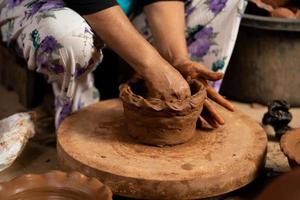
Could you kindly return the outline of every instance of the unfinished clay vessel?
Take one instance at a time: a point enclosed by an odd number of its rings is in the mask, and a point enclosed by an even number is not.
[[[160,99],[147,97],[147,90],[142,80],[134,83],[132,82],[120,85],[120,97],[123,103],[125,119],[127,124],[129,134],[141,143],[159,146],[170,145],[174,145],[184,143],[191,139],[195,135],[196,123],[198,118],[202,110],[204,101],[206,97],[206,91],[204,86],[201,82],[194,80],[189,81],[192,95],[184,100],[165,101]]]
[[[287,132],[287,133],[282,136],[280,143],[281,148],[284,153],[288,158],[290,167],[293,168],[299,167],[300,165],[300,128],[299,128]]]
[[[65,173],[58,171],[53,171],[48,173],[39,175],[37,174],[29,174],[18,177],[9,182],[4,183],[0,184],[0,199],[3,200],[70,200],[112,200],[112,193],[110,189],[95,178],[89,178],[82,174],[78,172]]]

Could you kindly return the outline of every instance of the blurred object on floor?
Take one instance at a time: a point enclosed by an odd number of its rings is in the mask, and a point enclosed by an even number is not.
[[[22,153],[13,164],[8,168],[0,173],[0,182],[8,181],[17,176],[19,176],[26,173],[45,173],[50,170],[60,170],[61,168],[59,167],[56,155],[56,151],[55,147],[51,146],[49,146],[41,145],[36,142],[30,139],[24,150]]]
[[[53,105],[52,93],[48,95],[50,96],[45,95],[44,101],[42,105],[35,109],[38,112],[35,126],[36,132],[35,137],[29,140],[26,146],[21,154],[10,167],[0,173],[0,182],[10,180],[16,176],[26,173],[44,173],[50,170],[60,169],[57,162],[56,157],[56,152],[55,148],[56,140],[54,129],[54,120],[53,113],[51,114],[54,110],[52,109]],[[17,93],[13,91],[5,89],[4,87],[0,85],[0,92],[1,96],[0,101],[0,119],[13,115],[15,113],[24,112],[29,111],[19,103]]]
[[[12,165],[12,164],[21,153],[26,145],[29,139],[33,137],[35,133],[33,121],[29,113],[18,113],[11,116],[0,121],[0,171],[2,171]]]
[[[274,128],[276,135],[277,138],[279,138],[291,128],[288,125],[292,119],[292,114],[289,112],[290,106],[286,101],[278,100],[277,100],[270,102],[268,105],[268,112],[264,114],[262,121],[263,124],[266,125],[270,125]]]
[[[26,110],[18,105],[17,96],[11,92],[7,91],[0,87],[0,91],[3,96],[0,108],[0,116],[6,117],[0,121],[0,171],[2,171],[12,165],[12,164],[22,152],[31,137],[32,139],[35,134],[35,136],[33,140],[43,145],[51,145],[55,146],[56,142],[54,125],[53,106],[53,95],[46,95],[43,102],[40,106],[36,108],[32,111],[28,112],[19,113],[20,110]],[[12,110],[12,112],[7,111],[4,109]],[[10,114],[17,112],[17,114]],[[4,101],[7,100],[13,100],[11,101]],[[2,113],[2,109],[4,112]],[[11,115],[9,117],[6,116]]]
[[[78,172],[70,172],[68,173],[60,171],[53,171],[43,174],[26,174],[16,178],[8,182],[0,183],[0,199],[15,199],[30,200],[53,199],[78,200],[112,200],[112,193],[110,189],[105,185],[95,178],[90,178]]]
[[[286,199],[291,200],[299,200],[300,198],[300,189],[299,191],[300,185],[300,170],[295,170],[281,176],[269,185],[256,200],[282,200]]]
[[[296,168],[300,167],[300,128],[296,128],[298,129],[293,129],[289,131],[281,138],[280,145],[282,150],[287,157],[291,168]]]

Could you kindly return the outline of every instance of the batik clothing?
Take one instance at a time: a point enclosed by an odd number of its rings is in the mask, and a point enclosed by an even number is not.
[[[27,61],[28,68],[47,75],[49,82],[52,83],[55,96],[56,122],[56,128],[62,120],[72,112],[99,100],[99,92],[94,86],[93,77],[91,73],[102,60],[102,54],[101,49],[104,45],[94,34],[90,27],[80,15],[71,9],[66,7],[62,0],[0,0],[0,24],[2,41],[6,42],[10,48],[14,48],[16,53]],[[203,63],[214,71],[221,71],[225,72],[234,44],[238,30],[240,20],[244,5],[244,0],[190,0],[186,2],[186,35],[190,54],[193,59]],[[137,28],[150,42],[154,41],[152,37],[144,15],[140,14],[134,18],[133,22]],[[217,90],[219,87],[219,83],[215,84]]]

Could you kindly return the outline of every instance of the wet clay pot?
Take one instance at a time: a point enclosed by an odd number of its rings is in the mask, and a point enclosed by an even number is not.
[[[287,132],[287,133],[282,136],[280,143],[281,148],[284,153],[288,158],[290,167],[293,168],[298,168],[300,165],[300,128],[299,128]]]
[[[110,189],[95,178],[89,178],[82,174],[78,172],[65,173],[58,171],[53,171],[48,173],[39,175],[37,174],[29,174],[18,177],[8,182],[0,184],[0,200],[5,200],[61,200],[112,200],[112,193]]]
[[[206,91],[204,85],[198,81],[192,79],[189,83],[192,95],[184,100],[164,101],[160,99],[147,97],[147,90],[142,81],[134,83],[128,83],[120,85],[120,98],[122,99],[125,118],[127,125],[129,134],[134,138],[141,143],[159,146],[170,145],[174,145],[184,143],[191,139],[195,135],[196,123],[198,118],[202,110],[204,101],[206,97]]]

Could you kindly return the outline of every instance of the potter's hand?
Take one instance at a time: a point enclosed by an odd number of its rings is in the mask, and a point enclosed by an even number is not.
[[[185,24],[184,3],[181,1],[160,1],[149,5],[144,8],[144,10],[153,36],[156,42],[156,46],[161,54],[165,59],[179,70],[184,77],[197,78],[201,79],[207,89],[207,93],[209,98],[205,100],[204,108],[202,114],[206,121],[216,128],[220,124],[224,124],[224,120],[212,104],[212,100],[231,111],[235,109],[232,104],[216,92],[206,81],[215,81],[221,79],[224,75],[221,73],[216,73],[210,71],[200,64],[189,60],[188,51],[185,36]]]
[[[130,82],[133,82],[138,81],[141,79],[145,79],[147,87],[149,91],[149,96],[151,97],[158,98],[166,100],[180,99],[184,99],[191,95],[190,89],[188,84],[187,82],[183,77],[175,68],[165,61],[161,65],[160,64],[158,69],[156,66],[153,66],[152,71],[144,75],[135,74],[132,78],[131,76]]]
[[[84,17],[91,26],[96,34],[112,49],[117,53],[147,82],[152,95],[159,98],[168,99],[174,98],[181,99],[185,98],[190,95],[190,92],[188,84],[179,72],[175,69],[158,53],[156,49],[139,34],[119,6],[114,6],[99,12],[84,16]]]
[[[151,97],[161,98],[162,99],[166,100],[181,99],[181,100],[186,98],[191,95],[189,86],[187,82],[179,72],[170,65],[166,63],[164,66],[160,65],[159,69],[157,69],[153,70],[152,74],[150,77],[149,74],[144,76],[146,80],[148,89],[149,89]]]
[[[211,87],[208,83],[208,81],[215,81],[219,80],[223,78],[223,73],[209,71],[206,67],[199,63],[191,61],[189,59],[175,63],[174,64],[174,65],[181,73],[185,78],[190,79],[197,79],[199,80],[205,85],[207,93],[208,98],[205,100],[203,110],[201,114],[202,117],[212,126],[216,128],[219,126],[217,125],[223,125],[225,122],[223,118],[220,114],[215,107],[212,102],[213,101],[217,103],[225,108],[230,111],[234,111],[234,106],[227,100]]]

